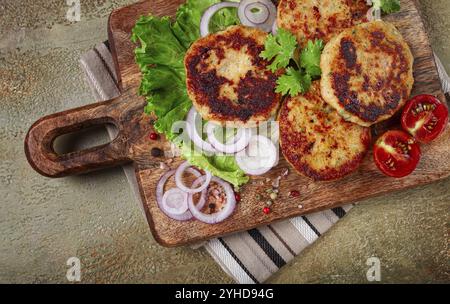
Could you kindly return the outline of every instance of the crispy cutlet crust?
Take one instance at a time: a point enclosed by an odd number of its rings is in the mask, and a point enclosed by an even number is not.
[[[321,39],[326,42],[343,30],[353,26],[367,21],[367,12],[369,8],[365,0],[280,0],[278,7],[278,14],[277,23],[280,28],[286,29],[294,34],[301,45],[304,45],[308,40]]]
[[[322,54],[321,61],[322,76],[321,83],[321,91],[323,99],[337,110],[345,119],[363,126],[369,126],[385,120],[393,116],[403,106],[410,96],[414,82],[413,71],[413,56],[407,44],[399,32],[392,24],[381,21],[374,21],[369,23],[362,24],[350,29],[346,30],[331,40],[326,46]]]
[[[371,140],[370,129],[345,121],[334,109],[324,102],[320,95],[319,81],[315,81],[307,94],[287,98],[281,107],[278,119],[280,128],[280,141],[282,153],[288,162],[300,173],[317,181],[325,181],[339,179],[356,170],[360,165],[369,148]]]
[[[248,127],[256,125],[258,122],[267,120],[277,112],[281,101],[281,95],[275,92],[277,74],[273,73],[267,69],[269,62],[261,58],[260,54],[264,49],[264,42],[268,34],[257,29],[240,26],[234,26],[228,28],[224,31],[209,35],[196,41],[187,52],[185,59],[185,65],[187,77],[187,88],[189,96],[197,110],[204,119],[224,125],[226,123],[233,127]]]

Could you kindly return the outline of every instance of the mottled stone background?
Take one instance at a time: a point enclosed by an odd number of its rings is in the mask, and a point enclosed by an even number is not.
[[[110,283],[115,282],[170,282],[209,283],[232,282],[205,251],[187,248],[167,249],[159,246],[152,237],[145,220],[120,168],[82,176],[59,179],[47,179],[34,172],[27,163],[23,150],[23,140],[30,125],[41,116],[93,102],[91,94],[78,65],[78,57],[97,43],[106,39],[106,21],[111,10],[135,2],[131,0],[82,0],[82,21],[71,25],[65,18],[67,8],[64,0],[0,0],[0,272],[0,282],[66,282],[67,258],[74,256],[80,257],[82,265],[82,282]],[[328,233],[270,280],[275,283],[294,282],[353,283],[366,281],[366,258],[376,256],[382,260],[382,282],[449,282],[449,236],[450,178],[435,184],[362,202]],[[450,6],[448,0],[419,0],[420,4],[434,48],[450,71]],[[66,149],[70,146],[81,147],[108,140],[106,134],[101,128],[80,139],[68,138],[60,140],[59,146]]]

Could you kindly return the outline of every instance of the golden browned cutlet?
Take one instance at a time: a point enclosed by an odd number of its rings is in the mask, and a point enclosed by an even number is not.
[[[200,39],[193,44],[188,51],[185,58],[185,65],[187,76],[187,88],[189,96],[197,110],[204,119],[223,125],[227,122],[229,127],[248,127],[256,125],[259,121],[265,121],[275,114],[279,107],[282,95],[275,93],[277,75],[266,69],[269,63],[258,55],[264,50],[264,42],[268,34],[258,29],[241,26],[232,26],[221,32],[216,33]]]
[[[367,21],[367,12],[369,8],[367,4],[366,0],[281,0],[278,6],[278,16],[277,23],[280,28],[286,29],[296,35],[298,42],[303,45],[309,40],[322,39],[325,43],[345,29]]]
[[[370,126],[393,116],[405,103],[409,97],[414,83],[413,72],[413,57],[409,47],[399,32],[392,24],[381,21],[373,21],[346,30],[334,38],[326,45],[321,58],[322,77],[321,82],[321,91],[323,99],[334,108],[347,120],[363,126]]]
[[[279,113],[280,141],[282,153],[288,162],[300,173],[317,181],[322,181],[338,179],[356,170],[361,163],[369,148],[371,140],[370,128],[366,128],[346,121],[330,106],[324,102],[320,95],[320,85],[318,80],[312,84],[310,91],[305,94],[287,98],[284,102]]]

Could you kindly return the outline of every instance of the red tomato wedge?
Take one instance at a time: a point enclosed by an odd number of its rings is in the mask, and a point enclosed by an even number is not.
[[[393,131],[388,131],[378,139],[374,147],[374,159],[377,166],[384,174],[391,177],[400,178],[407,176],[413,172],[416,168],[420,159],[421,153],[420,146],[413,137],[404,131],[395,130]]]
[[[402,115],[402,127],[417,139],[420,143],[428,143],[434,140],[443,133],[448,123],[448,111],[447,106],[434,96],[430,95],[419,95],[407,102]]]

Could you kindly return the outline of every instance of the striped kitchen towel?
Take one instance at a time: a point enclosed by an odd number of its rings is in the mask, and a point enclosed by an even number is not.
[[[221,267],[238,283],[262,283],[283,266],[316,240],[351,209],[351,205],[346,206],[294,218],[281,222],[224,237],[210,240],[199,245],[204,247]],[[111,55],[109,51],[108,43],[104,43],[97,46],[92,50],[82,56],[80,63],[95,97],[98,101],[111,99],[120,94],[117,85],[117,79]],[[137,198],[140,202],[139,193],[132,164],[124,167],[124,171],[130,184],[133,188]],[[436,57],[445,94],[450,92],[450,80],[438,58]],[[113,139],[116,135],[113,128],[108,128],[108,132]]]

